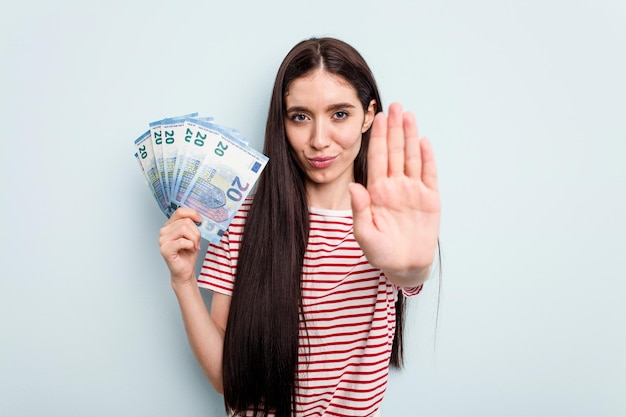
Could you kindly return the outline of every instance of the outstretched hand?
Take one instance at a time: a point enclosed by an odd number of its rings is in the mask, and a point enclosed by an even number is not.
[[[355,183],[350,185],[355,237],[370,263],[384,271],[388,278],[398,285],[413,286],[422,283],[434,259],[438,239],[441,205],[437,182],[437,171],[433,152],[429,140],[419,138],[414,116],[408,112],[403,112],[401,104],[395,103],[389,107],[388,117],[381,112],[376,115],[372,129],[368,152],[368,181],[367,188]]]

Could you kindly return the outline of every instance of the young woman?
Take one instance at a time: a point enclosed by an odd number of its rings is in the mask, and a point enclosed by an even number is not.
[[[315,416],[377,416],[386,387],[389,364],[401,366],[401,356],[403,297],[417,294],[428,277],[437,247],[440,207],[435,161],[429,141],[419,138],[413,114],[403,112],[400,104],[392,104],[385,116],[373,75],[360,54],[348,44],[332,38],[303,40],[289,52],[278,71],[269,108],[264,147],[269,162],[260,179],[255,194],[243,206],[218,245],[210,245],[199,278],[195,276],[194,267],[200,245],[200,234],[194,223],[202,220],[196,211],[180,207],[163,226],[160,237],[161,252],[169,268],[191,347],[206,375],[218,392],[223,392],[228,413],[236,415]],[[210,312],[205,307],[197,284],[214,291]]]

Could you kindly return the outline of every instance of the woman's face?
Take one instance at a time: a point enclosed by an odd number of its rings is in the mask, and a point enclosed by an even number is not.
[[[353,165],[361,146],[361,136],[373,123],[376,101],[372,100],[365,112],[353,86],[342,77],[320,70],[315,71],[292,81],[286,92],[285,99],[286,111],[285,124],[286,134],[293,153],[299,165],[306,175],[307,186],[346,185],[354,180]]]

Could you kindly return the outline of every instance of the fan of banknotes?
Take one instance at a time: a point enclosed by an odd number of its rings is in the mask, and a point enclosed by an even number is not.
[[[217,124],[211,117],[199,117],[197,113],[167,118],[149,123],[149,129],[135,140],[136,157],[146,180],[162,212],[168,217],[180,206],[189,207],[198,211],[203,219],[199,227],[203,238],[213,243],[219,240],[255,184],[260,174],[267,163],[268,158],[248,145],[248,140],[239,134],[237,130]]]

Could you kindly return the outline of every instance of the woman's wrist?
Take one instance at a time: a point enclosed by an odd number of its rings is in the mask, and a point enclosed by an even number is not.
[[[173,276],[171,278],[171,284],[174,291],[177,294],[186,292],[190,290],[198,290],[197,282],[195,276],[191,276],[185,279],[177,278]]]
[[[431,267],[430,265],[426,267],[413,269],[409,270],[399,271],[391,271],[383,270],[383,271],[388,279],[395,284],[402,287],[416,287],[423,284],[429,277],[431,271]]]

